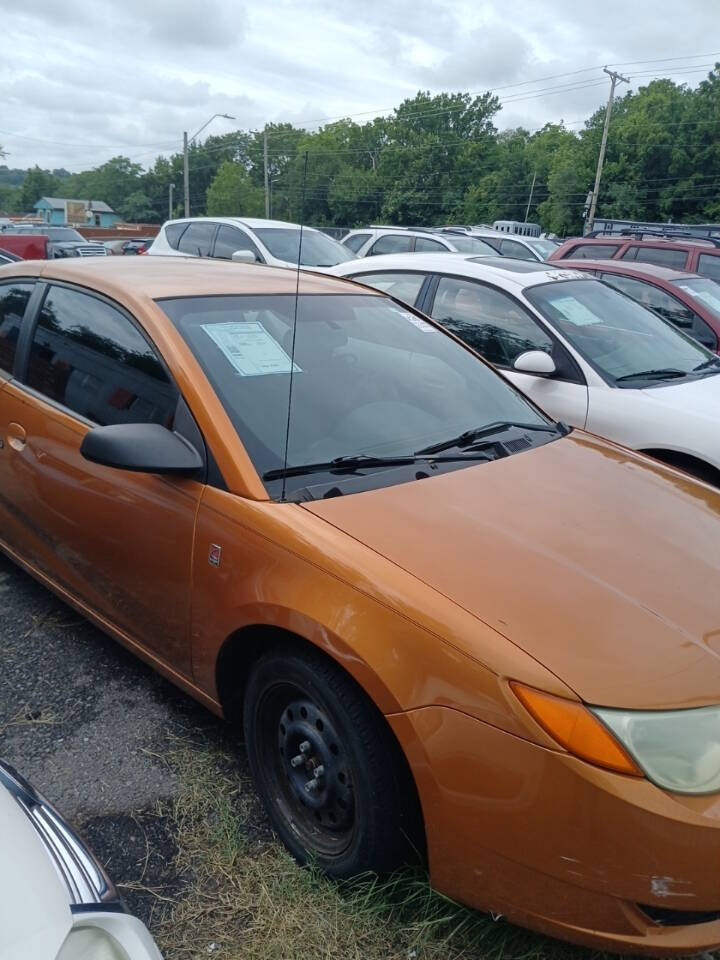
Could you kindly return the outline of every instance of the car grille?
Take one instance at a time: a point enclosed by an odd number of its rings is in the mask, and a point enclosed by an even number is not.
[[[102,256],[108,256],[108,251],[102,244],[87,244],[89,245],[77,246],[77,255],[81,257]]]
[[[0,762],[0,785],[8,789],[33,825],[63,885],[67,890],[71,908],[75,911],[96,908],[101,904],[105,910],[123,909],[117,893],[97,861],[80,839],[54,809],[14,770],[5,763]]]

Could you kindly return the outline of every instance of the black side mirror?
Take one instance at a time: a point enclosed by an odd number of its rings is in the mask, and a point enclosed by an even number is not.
[[[136,472],[189,475],[203,467],[203,460],[195,447],[179,435],[158,424],[123,424],[95,427],[86,434],[80,448],[81,455],[88,460],[102,465]]]

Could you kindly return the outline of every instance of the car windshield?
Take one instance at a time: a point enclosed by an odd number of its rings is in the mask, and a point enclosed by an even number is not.
[[[71,228],[58,228],[50,227],[46,229],[42,228],[41,232],[46,233],[51,242],[59,242],[74,241],[85,242],[85,238],[77,231]]]
[[[525,289],[525,296],[554,327],[608,380],[622,387],[640,387],[694,374],[698,367],[713,357],[712,353],[679,331],[671,324],[630,298],[598,280],[588,279],[559,280]]]
[[[468,236],[453,236],[446,237],[458,251],[480,255],[484,254],[492,256],[497,256],[497,251],[491,246],[485,242],[477,238]]]
[[[411,457],[426,448],[489,425],[508,422],[547,427],[550,422],[529,401],[477,357],[438,328],[380,295],[300,295],[298,302],[287,464],[291,467],[332,461],[340,457]],[[187,342],[214,387],[260,476],[284,466],[295,300],[291,294],[255,296],[221,296],[169,299],[157,301]],[[561,430],[531,430],[507,452],[553,440]],[[310,481],[303,475],[287,479],[287,493],[306,487]],[[283,480],[265,480],[269,495],[280,497]],[[416,479],[415,469],[393,479],[388,471],[387,484]],[[458,468],[457,462],[436,467]]]
[[[537,252],[543,259],[548,259],[552,253],[558,249],[558,245],[549,240],[537,239],[527,239],[526,237],[525,241],[527,245]]]
[[[347,247],[318,231],[309,229],[302,232],[302,246],[301,265],[306,266],[327,267],[356,258],[354,253]],[[274,258],[291,263],[297,263],[300,240],[300,228],[258,228],[253,230]]]
[[[720,321],[720,284],[708,278],[699,277],[697,278],[685,278],[671,282],[682,290],[699,303],[716,318]]]

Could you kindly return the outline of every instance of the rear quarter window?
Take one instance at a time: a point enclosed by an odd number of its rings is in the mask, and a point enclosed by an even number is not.
[[[697,273],[719,282],[720,282],[720,256],[709,254],[700,254],[698,260]]]
[[[637,245],[628,247],[620,259],[630,259],[642,262],[649,263],[675,269],[684,269],[688,259],[688,252],[684,250],[677,250],[658,247],[646,247]]]
[[[178,249],[179,242],[189,223],[174,223],[174,224],[170,224],[165,227],[165,234],[168,244],[174,249]]]

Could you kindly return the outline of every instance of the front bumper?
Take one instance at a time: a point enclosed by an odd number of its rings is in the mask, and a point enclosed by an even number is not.
[[[431,879],[435,888],[473,907],[500,914],[515,923],[594,948],[661,955],[686,954],[720,946],[720,797],[680,797],[666,793],[649,782],[603,771],[560,751],[550,750],[490,726],[450,708],[427,707],[388,718],[407,755],[417,783],[425,821]]]

